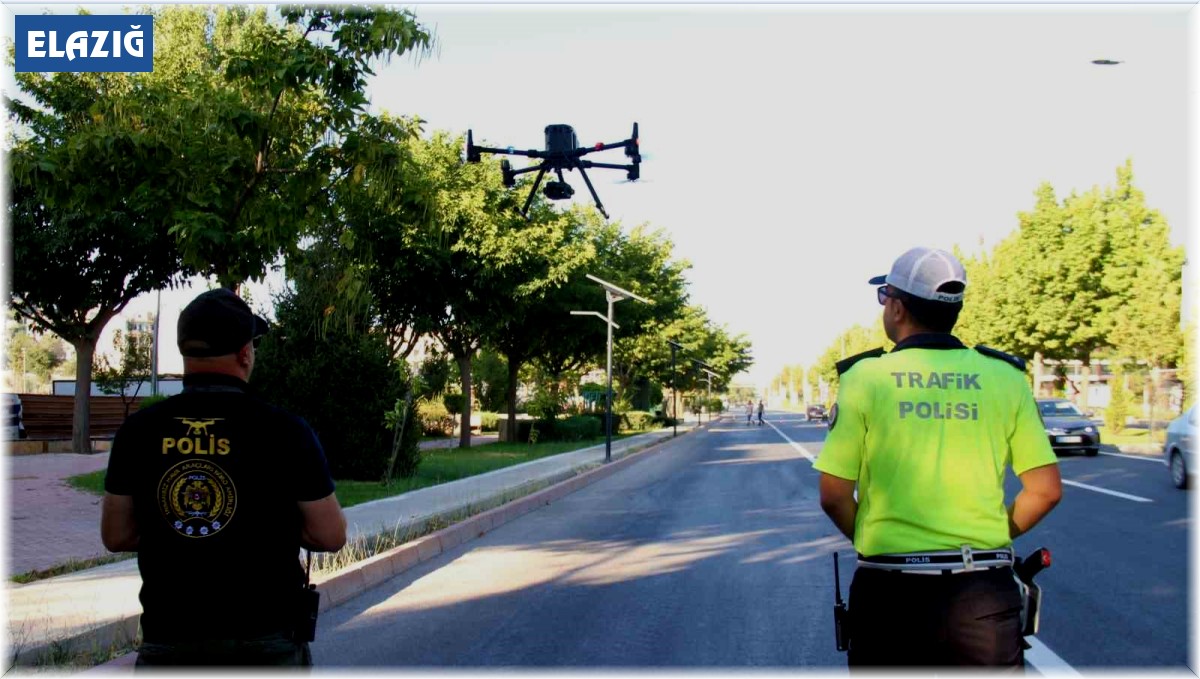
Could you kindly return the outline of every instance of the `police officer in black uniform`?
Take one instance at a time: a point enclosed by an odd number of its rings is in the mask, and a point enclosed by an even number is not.
[[[184,360],[184,392],[130,416],[115,436],[106,476],[101,525],[103,543],[111,552],[136,551],[143,583],[141,591],[143,644],[137,661],[138,666],[251,665],[312,665],[308,643],[297,639],[298,606],[305,577],[299,550],[336,551],[346,542],[346,521],[336,497],[323,450],[313,430],[301,419],[255,398],[248,386],[257,343],[268,327],[232,290],[220,289],[199,294],[180,314],[177,341]]]

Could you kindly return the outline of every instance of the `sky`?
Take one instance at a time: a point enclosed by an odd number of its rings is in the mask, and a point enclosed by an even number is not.
[[[379,67],[369,90],[373,110],[422,117],[428,130],[474,131],[476,143],[541,149],[545,124],[572,124],[582,144],[623,140],[638,121],[644,158],[640,182],[619,184],[624,172],[598,170],[588,173],[612,218],[628,226],[649,222],[672,239],[678,257],[689,260],[690,301],[707,309],[710,319],[750,338],[756,366],[735,380],[762,386],[786,364],[810,364],[851,324],[871,325],[880,311],[868,278],[887,272],[893,259],[911,246],[988,250],[1017,228],[1017,212],[1032,209],[1035,188],[1049,181],[1061,196],[1113,183],[1117,166],[1132,158],[1136,183],[1171,225],[1174,243],[1186,242],[1189,160],[1195,153],[1186,113],[1197,84],[1188,71],[1189,4],[1122,6],[1085,4],[1065,5],[482,5],[406,4],[436,35],[437,50],[423,59],[399,58]],[[175,316],[197,288],[163,295],[162,368],[172,370]],[[567,173],[577,201],[591,202],[580,175]],[[40,12],[43,6],[8,4],[6,21],[11,32],[12,13]],[[1194,304],[1192,267],[1185,271],[1185,305]],[[597,161],[625,162],[619,150],[590,156]],[[130,310],[153,310],[153,296],[134,302]],[[262,301],[277,282],[250,290]],[[1123,62],[1115,66],[1092,65],[1100,57]]]

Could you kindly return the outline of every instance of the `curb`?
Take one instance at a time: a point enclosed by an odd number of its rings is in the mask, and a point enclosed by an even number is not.
[[[668,437],[640,446],[633,447],[611,461],[590,469],[585,465],[563,473],[565,480],[550,479],[550,486],[474,515],[447,527],[375,555],[322,578],[313,578],[317,591],[321,593],[319,613],[335,607],[392,578],[455,547],[485,535],[489,532],[517,518],[603,479],[641,460],[668,442],[707,428],[710,421],[675,436]],[[134,639],[134,635],[117,636],[121,631],[137,633],[140,614],[95,628],[68,640],[57,642],[59,647],[97,647],[96,637],[111,641]],[[137,654],[132,652],[81,672],[111,672],[133,667]],[[468,503],[463,508],[425,518],[426,523],[490,501]],[[26,652],[40,657],[56,644],[49,644]],[[520,490],[523,486],[516,486],[513,490]]]

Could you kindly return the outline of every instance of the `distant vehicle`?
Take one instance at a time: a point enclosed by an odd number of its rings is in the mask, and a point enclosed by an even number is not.
[[[815,404],[813,405],[809,405],[806,409],[806,418],[810,421],[828,421],[828,414],[825,407],[819,404]]]
[[[20,398],[17,394],[4,393],[3,398],[4,426],[3,436],[4,440],[14,440],[25,439],[27,435],[23,423],[23,410]]]
[[[1168,425],[1164,450],[1164,457],[1169,467],[1172,481],[1177,488],[1186,488],[1195,472],[1194,457],[1194,449],[1196,434],[1196,407],[1194,406],[1174,420]]]
[[[1073,403],[1065,399],[1037,399],[1037,405],[1052,449],[1057,453],[1061,452],[1081,450],[1088,456],[1094,456],[1098,454],[1101,442],[1098,427],[1094,422]]]

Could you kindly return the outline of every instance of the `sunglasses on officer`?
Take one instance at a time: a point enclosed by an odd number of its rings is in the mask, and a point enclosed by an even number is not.
[[[258,335],[252,338],[252,345],[256,350],[259,346],[261,341],[264,336],[262,335]]]
[[[886,284],[881,286],[877,290],[877,298],[880,305],[885,305],[887,298],[891,297],[894,298],[898,298],[898,295],[891,294],[890,286]]]

